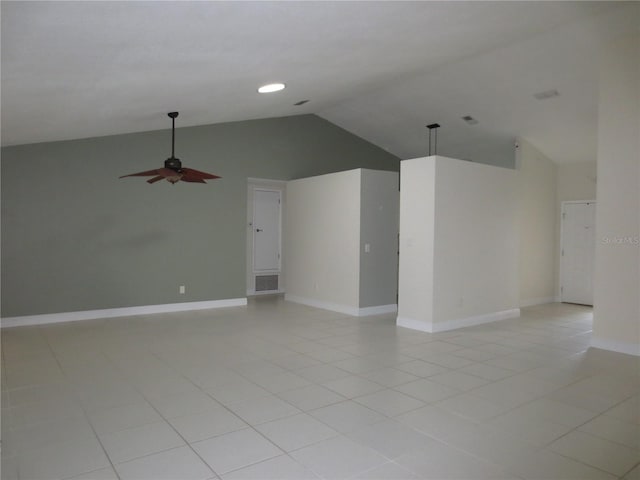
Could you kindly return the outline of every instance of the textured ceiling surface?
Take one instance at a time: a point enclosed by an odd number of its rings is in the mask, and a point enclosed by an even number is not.
[[[524,137],[557,162],[594,160],[597,119],[597,52],[607,40],[640,26],[640,11],[638,2],[93,2],[1,2],[2,70],[2,145],[10,145],[88,137],[168,128],[167,111],[180,110],[179,127],[308,113],[321,116],[405,159],[426,154],[426,123],[440,122],[439,153],[466,158],[507,155],[516,136]],[[288,84],[284,91],[266,96],[256,93],[257,86],[277,80]],[[556,88],[561,95],[541,102],[533,98],[534,93]],[[460,117],[468,114],[479,122],[470,127]],[[292,104],[307,98],[309,102],[299,107]]]

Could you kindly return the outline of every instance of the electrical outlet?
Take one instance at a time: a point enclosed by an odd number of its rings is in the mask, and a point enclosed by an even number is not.
[[[186,289],[184,285],[180,285],[179,288],[179,294],[184,294],[186,293]]]

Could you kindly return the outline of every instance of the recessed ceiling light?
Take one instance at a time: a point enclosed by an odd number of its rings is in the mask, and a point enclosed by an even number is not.
[[[285,88],[285,84],[281,83],[272,83],[274,84],[270,84],[264,85],[258,88],[258,92],[261,93],[270,93],[279,91],[284,89]]]

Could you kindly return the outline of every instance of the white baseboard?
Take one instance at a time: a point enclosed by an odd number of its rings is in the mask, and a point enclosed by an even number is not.
[[[0,320],[1,328],[7,328],[20,326],[37,325],[75,321],[153,314],[219,308],[242,306],[247,306],[247,298],[236,298],[210,301],[189,302],[131,307],[97,310],[58,313],[27,316],[8,317]]]
[[[285,301],[288,301],[322,309],[329,310],[354,316],[357,316],[358,308],[349,306],[321,301],[314,299],[292,295],[285,293]]]
[[[393,313],[397,311],[397,305],[395,304],[377,306],[361,308],[327,302],[309,298],[296,296],[296,295],[285,294],[285,300],[313,307],[342,313],[353,316],[364,316],[384,314],[389,313]]]
[[[284,290],[266,291],[259,291],[257,292],[253,290],[247,290],[247,296],[254,296],[269,295],[273,295],[282,294],[286,292]]]
[[[397,326],[433,333],[453,330],[466,327],[503,320],[511,318],[515,318],[520,316],[520,309],[516,308],[492,313],[438,322],[434,322],[398,316],[396,322]]]
[[[411,318],[398,316],[396,319],[396,325],[401,327],[432,333],[432,322],[428,321],[415,319]]]
[[[526,307],[539,305],[551,303],[555,303],[559,301],[559,297],[553,296],[548,297],[537,297],[524,300],[520,301],[520,307]]]
[[[366,307],[358,309],[358,316],[366,316],[387,314],[392,313],[396,313],[398,308],[397,304],[390,304],[386,305],[382,305],[378,306]]]
[[[634,343],[620,342],[597,338],[592,337],[591,342],[591,347],[601,349],[632,355],[636,356],[640,356],[640,343]]]

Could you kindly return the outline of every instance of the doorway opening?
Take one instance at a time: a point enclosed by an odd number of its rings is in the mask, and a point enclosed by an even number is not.
[[[596,235],[595,230],[595,201],[568,201],[562,202],[561,223],[560,281],[560,288],[561,302],[593,306],[593,276],[594,272]]]
[[[283,228],[283,213],[286,182],[277,180],[257,179],[248,179],[247,206],[247,296],[284,293],[282,234]]]

